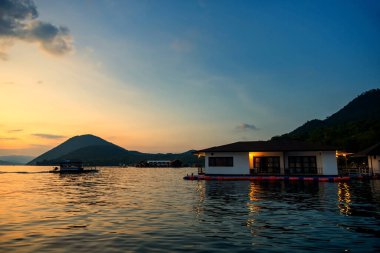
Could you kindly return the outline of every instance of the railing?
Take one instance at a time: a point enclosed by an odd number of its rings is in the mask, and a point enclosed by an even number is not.
[[[284,171],[284,175],[322,175],[323,169],[321,168],[285,168]],[[281,169],[279,168],[255,168],[251,169],[251,175],[281,175]]]
[[[280,175],[281,173],[281,169],[279,168],[254,168],[250,170],[252,176],[253,175]]]
[[[199,166],[201,167],[198,167],[198,175],[203,175],[204,173],[203,167]]]
[[[338,169],[339,175],[370,175],[371,173],[370,169],[366,166],[361,166],[359,167],[349,167],[347,168],[343,167],[339,167]]]
[[[321,168],[286,168],[284,169],[285,175],[321,175],[323,171],[323,169]]]

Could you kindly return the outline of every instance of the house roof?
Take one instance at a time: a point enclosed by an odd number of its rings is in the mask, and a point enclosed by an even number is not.
[[[327,146],[328,145],[310,143],[290,140],[277,140],[275,141],[251,141],[237,142],[220,146],[217,146],[196,151],[195,153],[214,152],[265,152],[288,151],[335,151],[336,149],[335,147]]]
[[[365,157],[371,155],[380,155],[380,143],[378,143],[374,145],[353,155],[353,157]]]

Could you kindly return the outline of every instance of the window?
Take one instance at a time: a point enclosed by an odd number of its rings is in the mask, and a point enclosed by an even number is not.
[[[317,174],[316,156],[289,156],[288,159],[288,173],[291,174]]]
[[[209,157],[209,167],[233,167],[233,157]]]
[[[266,174],[266,173],[271,174],[279,174],[280,172],[280,157],[276,156],[277,157],[254,157],[254,168],[258,169],[257,170],[257,173],[261,173]]]

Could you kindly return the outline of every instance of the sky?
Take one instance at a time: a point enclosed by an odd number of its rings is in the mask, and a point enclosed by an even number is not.
[[[183,152],[190,149],[198,149],[245,140],[265,140],[291,131],[309,120],[324,119],[337,111],[361,93],[380,86],[380,0],[311,1],[185,0],[181,1],[109,0],[33,0],[0,0],[0,155],[40,155],[73,136],[85,134],[93,134],[127,149],[145,152]]]

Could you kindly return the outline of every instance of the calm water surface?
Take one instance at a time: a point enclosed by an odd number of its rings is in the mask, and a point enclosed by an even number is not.
[[[292,252],[347,252],[380,252],[380,181],[359,181],[343,183],[282,182],[216,181],[186,181],[181,178],[188,173],[195,172],[195,169],[101,168],[99,173],[78,175],[62,175],[34,172],[49,171],[52,167],[10,166],[0,166],[0,252],[162,252],[173,251],[206,252],[247,252],[254,251],[277,252],[281,251]]]

